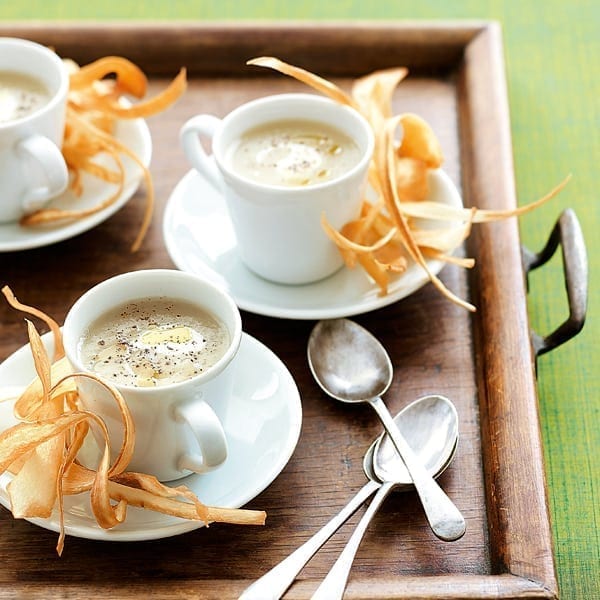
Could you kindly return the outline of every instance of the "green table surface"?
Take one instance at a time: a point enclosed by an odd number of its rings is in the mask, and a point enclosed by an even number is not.
[[[540,249],[561,209],[572,206],[580,220],[586,241],[590,272],[588,319],[582,332],[576,338],[539,359],[538,370],[540,407],[557,569],[562,599],[600,600],[600,378],[597,364],[600,358],[598,312],[599,290],[597,274],[600,245],[600,198],[597,172],[600,159],[600,5],[597,0],[548,0],[541,2],[522,0],[430,0],[426,2],[408,2],[404,0],[332,0],[300,0],[294,3],[283,0],[104,0],[100,2],[81,2],[77,0],[3,0],[0,4],[0,20],[110,20],[121,19],[266,20],[495,19],[503,25],[517,190],[521,204],[539,197],[569,172],[574,178],[558,199],[520,220],[522,240],[530,249]],[[540,333],[548,333],[566,318],[567,310],[560,257],[532,276],[529,308],[533,327]]]

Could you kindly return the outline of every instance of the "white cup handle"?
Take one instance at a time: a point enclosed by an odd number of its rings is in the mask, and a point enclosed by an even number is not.
[[[200,454],[192,453],[185,453],[179,457],[177,466],[178,470],[188,470],[199,473],[206,472],[215,468],[223,463],[227,456],[227,445],[225,433],[219,419],[213,410],[205,401],[196,398],[176,405],[173,413],[175,420],[180,423],[186,423],[190,428],[200,448]]]
[[[21,156],[25,156],[37,162],[41,167],[45,180],[44,184],[30,189],[25,192],[22,201],[22,206],[25,213],[30,213],[42,207],[52,198],[60,194],[66,189],[68,182],[68,170],[63,156],[60,149],[49,139],[39,134],[34,134],[18,142],[17,151]]]
[[[202,146],[199,136],[205,136],[212,139],[217,129],[222,121],[213,115],[203,114],[191,118],[184,124],[180,132],[180,141],[184,152],[188,160],[196,170],[208,180],[219,192],[223,186],[223,180],[217,166],[213,155],[208,155]]]

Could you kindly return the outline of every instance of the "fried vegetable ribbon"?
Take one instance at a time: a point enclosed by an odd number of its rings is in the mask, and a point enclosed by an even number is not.
[[[128,506],[134,506],[182,518],[205,522],[225,522],[243,524],[264,524],[266,515],[263,511],[211,507],[204,505],[192,491],[185,486],[169,487],[148,474],[127,472],[135,442],[135,428],[127,403],[117,388],[92,373],[74,373],[64,355],[61,331],[55,321],[39,310],[19,302],[9,287],[5,286],[1,291],[14,309],[39,318],[52,329],[55,351],[54,363],[50,360],[41,337],[33,323],[27,319],[27,328],[36,376],[15,401],[14,414],[19,423],[0,432],[0,473],[9,472],[14,475],[7,488],[13,515],[19,518],[48,518],[56,509],[60,528],[57,552],[62,553],[65,539],[63,498],[67,495],[89,493],[91,511],[98,525],[106,529],[116,527],[126,519]],[[117,405],[123,424],[123,441],[112,463],[110,442],[106,425],[99,415],[80,408],[78,401],[77,378],[89,377],[108,390]],[[105,443],[99,447],[99,460],[95,469],[79,463],[78,456],[91,427],[97,427]]]
[[[539,200],[513,210],[496,211],[473,208],[458,208],[429,200],[429,172],[442,166],[444,158],[441,145],[431,126],[419,115],[412,113],[394,114],[392,100],[396,87],[407,77],[408,69],[401,67],[376,71],[354,81],[350,95],[333,83],[316,74],[273,57],[265,56],[250,60],[247,64],[271,68],[306,84],[335,101],[358,110],[370,123],[375,139],[375,148],[369,168],[368,180],[375,199],[365,199],[357,219],[346,224],[339,230],[329,225],[326,214],[322,219],[323,228],[339,249],[348,267],[353,269],[358,263],[378,286],[382,295],[387,295],[391,277],[401,277],[411,263],[418,265],[437,289],[447,298],[470,311],[476,308],[449,290],[430,268],[427,259],[436,259],[468,268],[474,266],[474,259],[455,257],[451,254],[470,233],[472,224],[518,216],[535,209],[553,197],[564,187],[568,178]]]
[[[164,111],[181,97],[187,86],[186,71],[183,67],[168,86],[154,97],[142,100],[147,92],[147,77],[139,67],[123,57],[108,56],[81,67],[72,61],[64,60],[70,70],[65,132],[62,148],[62,152],[70,172],[70,187],[76,197],[83,194],[82,174],[86,173],[111,185],[112,189],[102,201],[87,209],[74,208],[70,210],[49,206],[24,216],[21,220],[22,226],[38,226],[50,223],[69,222],[86,218],[105,209],[115,203],[121,195],[126,182],[127,175],[122,158],[127,157],[139,168],[145,182],[146,200],[144,213],[138,233],[132,245],[132,252],[139,249],[150,224],[154,208],[154,190],[150,171],[137,155],[115,137],[115,130],[118,120],[123,120],[149,117]],[[134,103],[123,101],[126,96],[141,100]]]

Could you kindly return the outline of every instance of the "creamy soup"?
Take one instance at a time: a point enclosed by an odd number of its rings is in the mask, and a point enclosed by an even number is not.
[[[10,71],[0,70],[0,123],[5,123],[25,117],[40,109],[50,101],[51,95],[43,83],[39,80],[31,76],[21,73]]]
[[[361,153],[356,143],[344,133],[326,124],[304,120],[282,120],[270,122],[249,130],[230,147],[228,157],[231,168],[240,175],[261,183],[282,186],[310,186],[337,178],[353,168],[360,161]]]
[[[229,345],[229,335],[226,326],[211,314],[192,304],[161,298],[152,298],[128,303],[114,308],[92,323],[80,341],[78,349],[80,360],[86,367],[100,376],[120,385],[147,387],[177,383],[196,376],[212,366],[223,356]]]

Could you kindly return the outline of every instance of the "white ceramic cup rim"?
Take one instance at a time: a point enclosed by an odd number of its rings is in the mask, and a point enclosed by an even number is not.
[[[233,317],[233,330],[229,331],[230,343],[225,353],[212,366],[201,373],[178,382],[152,387],[142,387],[117,383],[109,381],[111,385],[119,390],[155,395],[163,394],[167,397],[168,393],[189,386],[198,386],[213,379],[224,370],[237,354],[241,342],[242,332],[241,317],[237,306],[231,297],[220,288],[211,282],[192,274],[170,269],[150,269],[130,272],[115,276],[103,281],[91,288],[78,298],[68,312],[63,327],[63,339],[67,358],[77,372],[94,372],[80,362],[77,349],[78,342],[85,329],[85,325],[71,324],[77,317],[77,312],[89,303],[93,303],[96,294],[111,287],[133,281],[138,277],[152,276],[163,277],[175,277],[179,279],[186,279],[192,284],[199,284],[219,295]],[[132,293],[127,299],[116,303],[129,302],[143,298]],[[105,307],[97,311],[96,318],[107,312],[111,307]],[[180,297],[176,295],[160,294],[164,296],[175,300]],[[199,301],[198,307],[204,308]],[[193,302],[186,298],[185,302]]]
[[[28,121],[39,117],[55,110],[57,105],[62,103],[65,99],[67,95],[69,87],[69,78],[66,67],[60,57],[54,52],[45,46],[29,40],[11,37],[0,37],[0,55],[7,48],[21,49],[26,48],[32,52],[37,52],[41,59],[48,61],[48,64],[54,67],[59,76],[59,85],[57,89],[51,90],[52,94],[50,101],[46,103],[38,109],[20,118],[8,121],[4,123],[0,122],[0,134],[4,131],[8,130],[16,126],[20,126]],[[26,73],[33,76],[41,71],[41,67],[37,70],[27,71]],[[5,70],[12,70],[16,72],[25,72],[19,69],[15,68]],[[40,78],[44,78],[40,75],[36,76]]]
[[[257,98],[239,106],[226,115],[222,120],[212,140],[213,155],[220,170],[230,179],[256,190],[264,190],[309,195],[318,190],[322,190],[339,185],[339,183],[351,178],[364,169],[371,160],[374,149],[374,135],[371,127],[367,120],[357,111],[351,107],[336,102],[328,98],[314,94],[298,93],[286,93]],[[261,183],[240,175],[230,168],[225,157],[227,146],[222,140],[223,135],[234,122],[255,110],[272,104],[287,104],[292,101],[308,103],[320,107],[335,107],[353,118],[364,130],[366,141],[360,160],[352,168],[329,180],[303,187],[281,185]],[[347,133],[342,125],[326,123],[319,115],[307,117],[302,114],[299,118],[327,124]],[[240,134],[257,125],[239,127]],[[276,119],[264,118],[260,123],[267,123]]]

